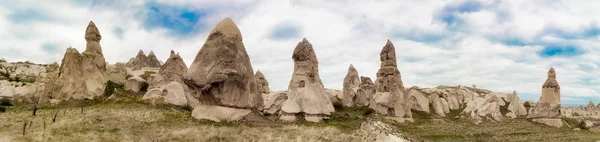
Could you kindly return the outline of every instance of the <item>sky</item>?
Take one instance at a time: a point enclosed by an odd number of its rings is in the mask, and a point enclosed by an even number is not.
[[[405,86],[434,87],[441,85],[467,85],[499,92],[510,92],[516,90],[521,99],[536,101],[541,94],[541,87],[547,77],[547,72],[550,67],[556,68],[558,82],[561,86],[562,104],[586,104],[591,100],[596,103],[600,102],[600,44],[600,1],[566,0],[428,0],[421,1],[407,0],[178,0],[62,0],[50,1],[28,0],[2,0],[0,4],[0,57],[12,62],[28,60],[37,63],[60,62],[68,46],[81,51],[85,50],[84,32],[89,21],[94,21],[103,37],[101,44],[106,61],[110,63],[126,62],[141,49],[148,53],[153,50],[159,59],[165,61],[171,50],[177,51],[189,66],[205,41],[211,29],[222,19],[230,17],[239,27],[254,70],[260,70],[267,77],[271,90],[286,90],[293,71],[292,53],[296,45],[305,37],[311,42],[318,57],[320,76],[326,88],[341,89],[350,63],[355,66],[360,75],[374,79],[380,65],[379,54],[388,39],[395,45],[398,65]]]

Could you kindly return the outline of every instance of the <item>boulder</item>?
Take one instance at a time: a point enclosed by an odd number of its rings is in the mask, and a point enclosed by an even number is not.
[[[142,91],[146,91],[143,89],[147,89],[148,85],[148,83],[143,79],[137,76],[127,79],[124,83],[124,89],[130,91],[135,92],[133,93],[138,93]]]
[[[376,93],[374,96],[373,101],[370,102],[369,106],[374,109],[378,113],[396,117],[409,118],[413,118],[407,101],[408,99],[404,92],[404,88],[403,83],[401,79],[401,75],[397,67],[396,58],[395,48],[391,41],[387,40],[386,44],[383,48],[380,54],[381,67],[377,73],[377,78],[375,82]]]
[[[346,76],[344,79],[343,86],[343,93],[342,102],[345,107],[354,107],[355,105],[356,98],[356,94],[359,88],[360,83],[359,76],[357,71],[351,63]]]
[[[146,93],[143,97],[142,100],[148,100],[156,104],[156,100],[161,99],[163,99],[164,103],[166,103],[179,106],[184,106],[188,105],[188,101],[183,88],[181,84],[177,82],[172,82],[162,88],[155,88],[148,91]]]
[[[429,103],[429,99],[422,93],[418,90],[413,88],[409,89],[408,94],[410,99],[409,100],[409,104],[411,109],[419,111],[427,112],[428,113],[430,112]]]
[[[540,118],[536,119],[532,119],[533,122],[539,123],[554,127],[560,128],[563,126],[563,122],[562,119],[545,118]]]
[[[263,107],[263,99],[261,94],[258,90],[258,85],[256,81],[250,60],[242,41],[242,36],[238,28],[231,19],[227,18],[218,23],[210,33],[206,41],[200,50],[183,78],[185,83],[190,89],[191,96],[195,97],[201,104],[210,105],[215,105],[247,109],[254,109],[261,110]]]
[[[266,114],[276,114],[280,111],[283,104],[288,98],[287,93],[286,91],[282,91],[278,92],[273,92],[269,94],[263,94],[264,98],[264,107],[263,112]]]
[[[243,118],[251,113],[251,110],[247,109],[243,109],[228,107],[219,106],[211,105],[199,105],[193,108],[192,114],[191,114],[193,118],[199,119],[210,120],[216,122],[227,121],[225,122],[234,121],[238,121],[243,119]]]
[[[299,42],[294,51],[292,58],[294,61],[294,71],[288,89],[288,99],[283,103],[281,119],[291,121],[297,120],[294,117],[300,114],[304,114],[305,120],[318,122],[325,118],[333,112],[335,111],[330,99],[327,94],[319,76],[318,65],[318,61],[312,45],[305,38],[300,42]]]
[[[440,103],[443,105],[441,106],[444,113],[449,113],[450,111],[448,103],[444,98],[440,98],[437,100],[441,102]]]
[[[268,82],[266,78],[263,74],[262,72],[258,71],[257,71],[255,75],[255,77],[257,80],[258,88],[260,93],[265,94],[269,94],[270,92],[269,86]]]
[[[368,77],[361,76],[361,82],[357,91],[356,92],[355,101],[355,105],[358,106],[368,106],[370,101],[375,93],[374,85],[370,78]]]

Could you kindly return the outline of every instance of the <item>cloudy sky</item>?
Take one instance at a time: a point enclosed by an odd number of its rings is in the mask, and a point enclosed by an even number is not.
[[[293,70],[292,52],[297,43],[305,37],[312,43],[318,56],[321,78],[327,88],[340,89],[349,65],[354,64],[360,75],[374,78],[380,63],[378,55],[388,38],[395,44],[399,66],[405,86],[434,87],[440,85],[471,85],[499,92],[511,92],[515,89],[523,100],[538,100],[548,68],[555,67],[561,87],[563,104],[585,104],[590,100],[600,102],[600,44],[600,1],[561,0],[470,0],[466,1],[444,0],[418,1],[384,0],[332,0],[325,2],[318,0],[138,0],[131,1],[117,0],[56,0],[50,1],[28,0],[2,0],[0,4],[0,57],[10,61],[32,61],[38,63],[60,62],[66,48],[71,46],[82,52],[85,48],[84,32],[88,22],[93,19],[103,36],[101,43],[106,60],[111,63],[129,61],[141,48],[147,53],[152,49],[163,62],[168,57],[170,49],[178,52],[189,65],[205,41],[208,32],[223,18],[231,17],[240,29],[254,69],[262,71],[268,79],[272,90],[286,90]]]

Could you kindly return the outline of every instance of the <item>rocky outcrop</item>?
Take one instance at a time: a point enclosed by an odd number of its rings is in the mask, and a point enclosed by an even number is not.
[[[28,62],[0,62],[0,98],[6,98],[10,99],[12,103],[22,104],[29,104],[41,101],[40,98],[49,93],[45,92],[46,88],[50,88],[49,85],[52,82],[58,77],[58,64],[35,64]]]
[[[528,118],[560,118],[560,87],[556,79],[556,73],[553,67],[548,72],[548,77],[542,87],[542,94],[536,105],[529,110]]]
[[[255,77],[257,80],[258,88],[260,93],[265,94],[269,94],[270,92],[269,85],[267,80],[263,74],[262,72],[258,71],[257,71],[255,75]]]
[[[343,106],[347,107],[351,107],[355,106],[355,102],[357,101],[356,95],[359,88],[360,83],[359,76],[357,71],[351,63],[346,76],[344,79],[343,86],[343,95],[342,100]]]
[[[138,76],[134,76],[127,79],[124,83],[124,89],[135,93],[140,93],[141,91],[145,91],[146,88],[147,90],[148,85],[147,81]]]
[[[591,101],[590,100],[586,108],[589,109],[594,109],[595,107],[594,103]]]
[[[199,105],[195,107],[194,108],[191,114],[193,118],[209,120],[217,122],[226,121],[237,121],[241,120],[245,117],[251,113],[251,110],[245,109],[241,109],[229,107],[210,105]]]
[[[148,88],[159,88],[169,83],[174,81],[184,85],[183,76],[187,71],[188,69],[182,58],[172,50],[171,51],[170,55],[164,65],[162,65],[158,71],[158,73],[149,77],[148,82],[150,87]],[[189,92],[187,86],[184,86],[186,92]]]
[[[106,71],[106,63],[102,53],[101,47],[99,43],[102,38],[94,23],[90,21],[85,34],[85,38],[87,42],[85,51],[80,54],[75,48],[68,48],[62,61],[59,71],[59,77],[54,83],[51,95],[50,97],[54,99],[76,99],[91,98],[102,95],[105,88],[106,83],[108,79],[108,75]]]
[[[513,91],[512,95],[509,97],[507,97],[509,102],[508,110],[509,112],[505,115],[515,119],[518,116],[523,116],[527,115],[527,111],[525,107],[517,95],[516,91]]]
[[[157,58],[153,51],[150,51],[150,52],[147,57],[148,61],[147,63],[148,67],[161,67],[162,65],[161,63]]]
[[[542,94],[535,106],[530,109],[527,118],[531,119],[535,122],[541,121],[546,122],[558,122],[561,116],[560,107],[561,107],[560,102],[560,86],[556,80],[556,73],[553,67],[548,72],[548,77],[542,87]],[[560,123],[554,123],[551,125],[547,123],[543,123],[556,127],[562,127],[562,122]],[[554,121],[550,121],[550,119],[559,119]]]
[[[375,110],[376,112],[384,115],[400,117],[401,118],[411,118],[412,114],[408,105],[407,100],[408,99],[404,92],[404,88],[403,83],[401,79],[401,75],[397,67],[395,51],[394,46],[389,39],[386,44],[383,48],[380,54],[381,67],[377,73],[377,78],[375,82],[376,93],[371,101],[369,106]]]
[[[148,91],[146,93],[142,98],[142,100],[146,100],[149,101],[154,104],[160,103],[156,101],[163,99],[161,100],[165,103],[166,103],[179,106],[184,106],[188,105],[188,101],[182,85],[178,82],[174,81],[170,83],[161,88],[155,88]]]
[[[185,83],[190,89],[190,94],[203,105],[211,105],[210,107],[248,110],[252,109],[259,110],[263,110],[263,99],[258,87],[250,60],[242,41],[242,36],[238,28],[231,19],[227,18],[216,25],[216,26],[210,33],[205,43],[196,56],[188,71],[183,78]],[[202,109],[196,106],[192,115],[196,118],[204,118],[195,116],[196,112],[211,113],[216,113],[211,109]],[[205,115],[217,115],[215,114],[202,114]]]
[[[327,94],[319,76],[318,65],[318,61],[314,50],[311,44],[305,38],[300,42],[299,42],[294,51],[292,58],[294,61],[294,71],[288,89],[288,99],[283,103],[281,119],[287,121],[295,121],[297,116],[297,115],[304,114],[305,120],[309,121],[318,122],[332,113],[334,110],[333,106]]]
[[[126,65],[126,67],[131,68],[134,70],[139,70],[145,67],[161,67],[161,63],[160,62],[155,55],[153,51],[150,51],[149,55],[147,57],[145,54],[143,51],[144,50],[139,50],[137,55],[133,58],[132,57]]]
[[[126,67],[124,63],[118,63],[114,64],[108,65],[107,66],[108,79],[113,82],[117,83],[121,83],[125,81],[127,76],[127,71]]]
[[[408,99],[409,105],[409,107],[413,110],[425,112],[430,113],[429,100],[420,90],[419,92],[418,87],[414,86],[415,87],[412,87],[407,91],[409,100]]]
[[[374,83],[373,83],[369,77],[365,77],[361,76],[361,81],[358,89],[356,92],[355,101],[355,105],[358,106],[369,106],[369,103],[375,93]]]
[[[287,93],[286,91],[280,91],[276,92],[272,92],[269,94],[263,94],[264,100],[264,106],[263,113],[272,115],[274,114],[278,114],[279,110],[280,111],[283,104],[288,98]]]

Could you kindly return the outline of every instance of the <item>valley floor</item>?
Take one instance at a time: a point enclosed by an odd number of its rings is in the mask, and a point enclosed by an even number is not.
[[[354,117],[358,114],[369,114],[359,111],[340,111],[332,116],[334,120],[319,124],[304,122],[292,123],[288,124],[277,122],[276,125],[264,126],[256,126],[250,123],[242,122],[229,123],[225,122],[218,123],[196,120],[190,116],[190,111],[183,108],[164,106],[154,106],[136,102],[102,102],[79,107],[43,107],[38,110],[36,116],[32,116],[31,107],[21,106],[11,106],[4,113],[0,113],[0,141],[345,141],[371,141],[357,132],[361,122],[367,117]],[[600,140],[600,134],[582,130],[579,131],[567,128],[554,128],[529,122],[523,119],[508,120],[499,123],[489,122],[479,125],[475,125],[448,117],[444,118],[435,118],[416,113],[414,123],[394,124],[398,131],[417,141],[557,141],[595,141]],[[54,115],[57,116],[53,123]]]

